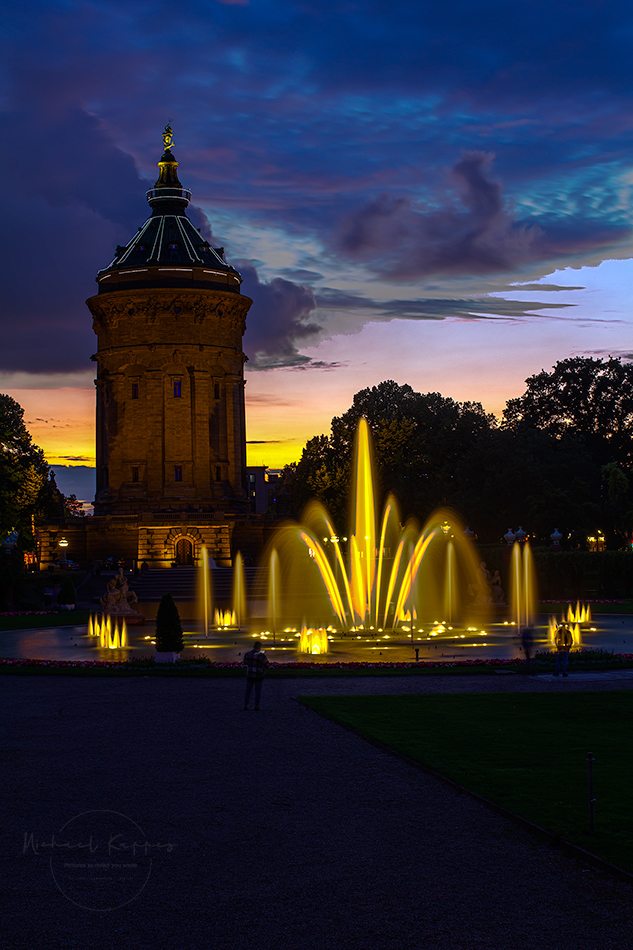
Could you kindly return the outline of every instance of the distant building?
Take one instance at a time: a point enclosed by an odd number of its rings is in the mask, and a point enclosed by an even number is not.
[[[262,516],[272,505],[275,499],[274,497],[277,484],[282,474],[282,470],[270,469],[265,466],[248,466],[247,471],[247,481],[251,513]]]
[[[97,274],[98,293],[87,301],[97,338],[96,419],[97,486],[93,518],[63,528],[74,560],[114,556],[147,563],[153,567],[195,563],[204,542],[218,565],[231,564],[234,537],[252,524],[252,507],[246,475],[243,333],[251,300],[240,293],[241,276],[224,258],[223,248],[213,248],[185,214],[192,194],[179,182],[178,165],[172,151],[172,130],[166,126],[158,181],[147,194],[151,215],[126,246],[119,246],[111,263]],[[40,532],[40,561],[43,567],[57,559],[58,532],[50,525]]]

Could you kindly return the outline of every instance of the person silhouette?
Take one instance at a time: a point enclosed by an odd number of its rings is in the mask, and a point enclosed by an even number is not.
[[[530,664],[531,662],[531,653],[534,641],[533,628],[529,626],[523,628],[521,635],[521,643],[525,656],[526,665],[525,670],[526,675],[530,674],[531,670]]]
[[[245,654],[242,663],[246,668],[247,675],[243,709],[247,711],[252,689],[255,688],[255,710],[259,710],[260,701],[262,686],[266,668],[268,668],[270,664],[265,654],[261,649],[261,642],[256,640],[253,645],[253,649]]]
[[[567,676],[567,666],[570,649],[573,644],[573,638],[571,632],[567,623],[563,621],[558,627],[555,635],[556,657],[556,663],[554,676],[558,676],[562,669],[563,678]]]

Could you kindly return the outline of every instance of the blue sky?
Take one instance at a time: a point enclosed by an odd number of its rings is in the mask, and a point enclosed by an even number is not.
[[[633,182],[632,6],[621,2],[425,2],[369,2],[258,0],[247,2],[26,2],[5,16],[0,94],[4,134],[2,346],[0,350],[0,388],[21,400],[36,438],[56,462],[91,465],[89,406],[95,344],[84,299],[94,293],[94,276],[146,218],[145,190],[155,179],[163,126],[171,118],[182,182],[193,191],[192,219],[210,233],[245,277],[243,291],[254,298],[244,344],[248,359],[247,405],[251,462],[272,464],[298,457],[304,440],[327,429],[331,416],[348,408],[354,391],[388,378],[462,399],[476,399],[495,412],[522,390],[525,377],[571,355],[631,353],[631,190]]]

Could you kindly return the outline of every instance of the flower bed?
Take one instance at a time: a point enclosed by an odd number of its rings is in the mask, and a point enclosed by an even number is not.
[[[55,614],[61,613],[58,607],[57,609],[33,610],[20,610],[0,612],[0,617],[16,617],[35,616]]]
[[[241,673],[244,667],[240,661],[215,661],[197,658],[183,659],[172,664],[156,664],[153,655],[127,660],[47,660],[23,658],[0,658],[0,672],[41,672],[52,671],[85,672],[112,671],[118,673],[140,674],[151,672],[166,675],[180,672],[185,675],[226,671],[229,675]],[[465,671],[470,670],[483,672],[487,669],[520,669],[526,666],[525,659],[478,658],[448,661],[401,661],[397,662],[381,661],[375,662],[353,661],[321,662],[307,661],[270,661],[270,672],[283,674],[295,670],[299,673],[316,673],[336,675],[347,671],[361,673],[377,672],[412,673],[434,670],[441,672]],[[633,666],[633,653],[619,654],[610,654],[598,657],[588,655],[583,668],[603,669],[609,661],[613,667]],[[537,668],[543,658],[542,670],[548,672],[547,665],[553,665],[554,652],[535,657]],[[578,660],[583,654],[572,654]]]
[[[557,598],[541,600],[538,601],[539,604],[560,604],[565,603],[574,605],[576,602],[594,604],[622,604],[631,602],[631,598],[623,598],[611,599],[605,598],[593,599],[589,599],[582,597],[584,598],[571,598],[565,599]]]
[[[353,661],[340,661],[329,663],[323,663],[308,661],[270,662],[270,669],[408,669],[474,667],[498,667],[518,665],[526,661],[520,659],[485,658],[487,659],[469,659],[450,661],[404,661],[397,662],[379,661],[375,662]],[[153,655],[131,660],[86,660],[82,661],[68,660],[43,660],[23,658],[0,658],[0,666],[20,666],[86,668],[112,668],[136,670],[155,666]],[[243,669],[243,664],[238,661],[217,661],[194,659],[190,660],[184,659],[173,664],[176,668]],[[622,656],[633,658],[633,653]]]

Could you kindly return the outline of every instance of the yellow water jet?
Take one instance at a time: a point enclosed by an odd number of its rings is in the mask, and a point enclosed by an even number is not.
[[[198,573],[198,590],[199,614],[202,618],[205,638],[209,638],[209,632],[211,624],[213,592],[212,591],[212,580],[209,565],[209,559],[208,550],[206,545],[202,545],[200,553],[200,567]]]
[[[512,549],[511,560],[511,605],[513,620],[519,631],[533,625],[536,597],[535,574],[531,549],[528,540],[521,543],[515,542]]]
[[[246,624],[247,616],[246,588],[245,581],[244,567],[242,555],[239,551],[235,557],[233,580],[233,624],[241,628]]]

